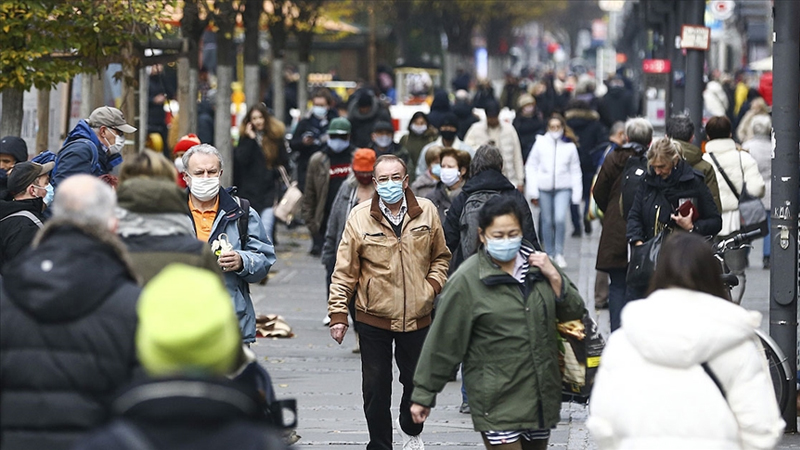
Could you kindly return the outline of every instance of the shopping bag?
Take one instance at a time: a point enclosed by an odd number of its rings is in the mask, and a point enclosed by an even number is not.
[[[589,399],[605,342],[596,323],[585,310],[582,319],[558,324],[560,365],[562,370],[562,400],[586,403]]]
[[[626,279],[627,289],[634,289],[634,292],[645,292],[649,284],[651,278],[656,268],[657,260],[664,242],[670,229],[665,227],[661,232],[641,245],[631,247],[630,259]]]
[[[303,195],[302,191],[298,188],[296,181],[291,181],[284,167],[279,165],[279,171],[286,188],[285,192],[278,203],[274,207],[273,212],[275,217],[287,225],[291,223],[297,214],[300,207]]]
[[[739,197],[738,209],[740,214],[740,232],[746,233],[757,229],[761,231],[761,236],[766,236],[768,232],[766,208],[760,199],[754,196],[748,192],[746,183],[742,186],[742,191]]]

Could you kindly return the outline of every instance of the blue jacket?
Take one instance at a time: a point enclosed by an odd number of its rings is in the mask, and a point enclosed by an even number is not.
[[[90,128],[87,122],[82,119],[68,135],[57,155],[56,162],[51,178],[51,184],[55,187],[64,179],[70,176],[78,174],[87,174],[98,176],[108,173],[123,161],[121,154],[107,155],[105,148],[100,142],[94,131]]]
[[[235,273],[229,272],[224,272],[225,285],[232,298],[242,334],[244,343],[250,343],[255,341],[255,313],[249,289],[249,283],[257,283],[265,277],[276,260],[274,248],[267,236],[258,214],[250,207],[248,214],[248,237],[245,249],[242,249],[237,220],[246,213],[226,189],[220,189],[219,196],[219,207],[217,215],[214,221],[208,242],[213,243],[222,233],[226,234],[235,251],[242,257],[243,267],[241,271]]]

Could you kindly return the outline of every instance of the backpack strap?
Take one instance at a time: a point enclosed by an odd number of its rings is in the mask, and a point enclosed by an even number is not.
[[[42,222],[32,213],[28,211],[18,211],[7,216],[1,219],[0,218],[0,222],[1,222],[13,217],[25,217],[29,219],[39,228],[43,228]]]
[[[740,195],[737,191],[733,184],[726,173],[722,168],[718,161],[713,153],[710,152],[708,153],[717,167],[724,180],[727,184],[738,201],[740,197]]]
[[[239,233],[240,239],[241,248],[243,251],[246,247],[247,242],[249,238],[248,231],[250,203],[247,199],[239,197],[234,197],[237,202],[244,212],[237,220],[237,228]]]
[[[721,383],[717,377],[711,369],[707,362],[705,362],[700,365],[706,373],[711,379],[717,387],[722,395],[727,401],[727,396]]]

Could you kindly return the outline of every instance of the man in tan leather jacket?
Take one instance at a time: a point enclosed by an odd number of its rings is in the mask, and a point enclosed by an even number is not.
[[[377,158],[374,168],[374,181],[377,191],[371,202],[365,202],[354,208],[349,217],[339,247],[329,295],[330,332],[333,339],[341,343],[348,327],[347,304],[354,297],[361,351],[364,406],[370,437],[369,448],[390,450],[392,446],[391,391],[392,379],[392,342],[403,388],[397,430],[403,438],[403,448],[423,448],[420,436],[422,425],[414,423],[409,412],[414,370],[430,324],[434,298],[440,291],[446,280],[451,254],[447,247],[436,207],[429,200],[415,197],[408,187],[407,168],[401,160],[392,154]]]

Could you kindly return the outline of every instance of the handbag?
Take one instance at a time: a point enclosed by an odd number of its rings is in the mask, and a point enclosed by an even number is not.
[[[740,219],[740,232],[745,233],[755,230],[760,230],[760,236],[766,236],[768,232],[766,208],[760,199],[754,196],[747,191],[747,186],[744,180],[744,174],[741,162],[741,154],[739,155],[743,184],[741,193],[737,192],[733,184],[718,162],[713,153],[709,153],[712,159],[726,183],[738,201],[738,208]]]
[[[562,400],[586,403],[589,399],[595,376],[599,366],[605,342],[597,324],[585,310],[582,319],[557,324],[557,329],[559,333],[559,361],[562,374]]]
[[[275,206],[273,211],[276,218],[287,225],[291,223],[297,214],[300,207],[303,195],[302,191],[298,188],[296,181],[291,181],[284,166],[279,166],[278,169],[282,179],[286,187],[286,191]]]
[[[665,226],[662,230],[639,246],[631,246],[630,259],[626,276],[627,289],[637,293],[645,293],[649,285],[650,279],[655,271],[657,265],[657,261],[663,244],[667,236],[672,230],[669,226]],[[662,207],[658,206],[655,215],[655,223],[658,224],[658,218]]]

